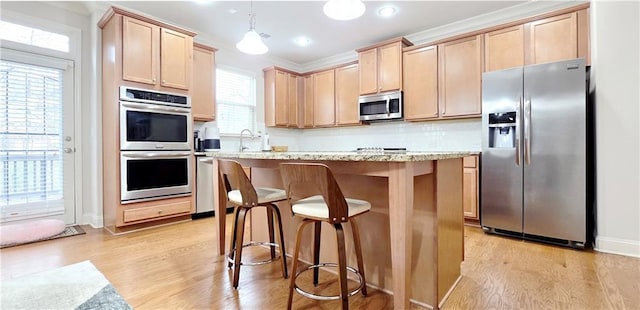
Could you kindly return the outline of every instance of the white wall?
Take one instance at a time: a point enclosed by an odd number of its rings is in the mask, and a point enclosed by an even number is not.
[[[623,2],[595,1],[592,6],[592,40],[593,72],[596,90],[597,186],[597,238],[596,248],[600,251],[640,256],[640,170],[639,133],[640,108],[640,2]]]

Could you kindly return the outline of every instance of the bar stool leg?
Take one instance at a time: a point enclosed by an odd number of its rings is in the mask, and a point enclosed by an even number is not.
[[[304,219],[299,225],[297,231],[296,238],[296,242],[294,250],[293,264],[292,267],[292,274],[290,282],[289,291],[287,310],[292,310],[292,304],[293,294],[297,273],[298,262],[299,252],[302,234],[306,225],[312,222],[312,221],[308,219]]]
[[[271,207],[266,207],[268,231],[269,233],[269,242],[273,244],[275,240],[274,235],[274,224],[273,219],[274,221],[273,215],[273,211]],[[268,246],[270,247],[270,251],[271,259],[275,259],[275,247],[273,246]]]
[[[358,270],[362,278],[363,286],[361,291],[364,296],[367,296],[367,294],[365,272],[363,264],[363,259],[360,240],[359,231],[358,227],[354,219],[350,219],[353,235],[357,261],[358,266]]]
[[[233,277],[233,287],[237,289],[239,281],[240,268],[241,262],[242,252],[243,246],[242,248],[243,243],[245,224],[246,213],[250,210],[242,207],[238,214],[237,233],[238,235],[236,239],[235,254],[234,266]]]
[[[281,214],[277,205],[273,204],[268,208],[273,208],[273,213],[275,213],[275,218],[277,222],[278,225],[281,257],[282,265],[283,276],[285,279],[288,278],[287,264],[286,259],[286,251],[285,246],[284,235],[282,225]]]
[[[341,290],[340,295],[342,303],[342,309],[345,310],[349,309],[348,298],[347,279],[346,275],[347,271],[346,266],[346,252],[344,234],[343,228],[341,223],[335,223],[334,227],[336,231],[338,252],[338,259],[339,279]]]
[[[238,206],[236,206],[234,212],[234,219],[232,227],[232,237],[231,241],[229,245],[229,257],[232,261],[234,258],[235,250],[235,246],[237,235],[237,228],[238,216],[239,212],[242,207]],[[229,261],[228,264],[228,268],[231,268],[233,265],[231,261]]]
[[[315,221],[314,226],[314,235],[313,262],[314,266],[319,264],[319,260],[321,235],[321,224],[323,224],[319,221]],[[319,268],[314,268],[313,273],[313,284],[317,287],[319,279]]]

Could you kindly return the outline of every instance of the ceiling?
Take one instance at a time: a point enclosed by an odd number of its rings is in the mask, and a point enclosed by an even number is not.
[[[528,1],[365,1],[366,9],[364,15],[357,19],[349,21],[341,21],[333,20],[325,16],[322,9],[325,1],[253,1],[253,10],[256,15],[256,32],[269,34],[271,36],[264,40],[269,49],[269,56],[276,57],[301,65],[320,59],[350,51],[392,38],[414,33],[527,2]],[[201,1],[115,1],[111,4],[124,8],[128,8],[192,30],[212,40],[216,48],[223,46],[234,48],[236,42],[240,40],[249,27],[250,1]],[[390,18],[382,18],[377,15],[377,9],[387,4],[395,6],[398,14]],[[294,43],[294,37],[305,36],[313,40],[308,47],[300,47]],[[231,8],[237,12],[230,13]]]

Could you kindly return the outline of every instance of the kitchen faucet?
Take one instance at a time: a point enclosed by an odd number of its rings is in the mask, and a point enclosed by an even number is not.
[[[245,147],[243,144],[243,135],[246,130],[250,135],[251,138],[255,137],[254,136],[251,130],[247,129],[243,129],[240,133],[240,137],[239,152],[243,152],[246,149],[248,149],[248,147]]]

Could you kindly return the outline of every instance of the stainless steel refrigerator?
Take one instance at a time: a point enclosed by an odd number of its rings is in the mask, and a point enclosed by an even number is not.
[[[588,74],[583,58],[569,61],[535,65],[484,73],[482,79],[482,137],[480,200],[480,224],[486,232],[497,233],[582,248],[592,240],[594,205],[593,110],[588,101]]]

